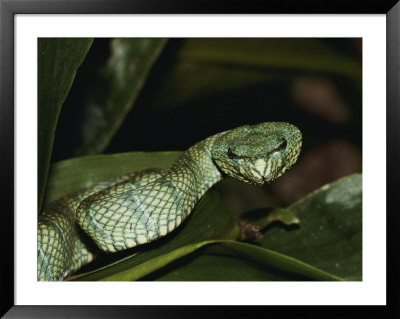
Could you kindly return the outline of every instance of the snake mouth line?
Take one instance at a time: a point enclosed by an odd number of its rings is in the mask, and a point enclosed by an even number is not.
[[[217,182],[228,176],[258,187],[272,182],[283,174],[296,162],[301,147],[302,133],[293,125],[284,122],[265,122],[253,126],[245,126],[219,133],[198,142],[177,158],[168,171],[150,169],[133,172],[92,185],[72,194],[68,194],[55,204],[55,213],[42,216],[38,226],[38,232],[40,229],[42,222],[51,217],[51,223],[55,223],[54,227],[46,223],[44,231],[47,238],[38,235],[38,280],[45,281],[63,280],[67,276],[72,275],[102,252],[105,255],[120,254],[119,257],[129,253],[128,250],[141,245],[148,244],[169,234],[182,224],[205,193]],[[147,251],[160,246],[158,243],[143,249]],[[142,249],[135,250],[135,255]],[[121,250],[127,251],[121,255]],[[102,269],[94,266],[94,269]]]

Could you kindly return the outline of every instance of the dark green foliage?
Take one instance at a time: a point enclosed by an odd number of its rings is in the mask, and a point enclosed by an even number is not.
[[[70,279],[85,280],[362,280],[362,179],[356,162],[348,169],[329,163],[325,180],[317,170],[322,164],[312,157],[312,171],[301,172],[302,159],[307,157],[307,152],[329,144],[331,140],[345,140],[361,152],[361,56],[351,39],[172,39],[168,41],[161,39],[95,39],[91,48],[92,39],[39,39],[39,206],[46,188],[45,204],[92,183],[151,166],[168,169],[180,152],[196,142],[214,133],[240,125],[271,121],[288,121],[299,127],[304,135],[303,149],[297,169],[301,184],[295,179],[282,189],[275,184],[261,189],[231,181],[221,182],[202,199],[190,217],[174,232],[156,242],[113,255],[104,255]],[[294,89],[307,87],[309,79],[317,79],[329,92],[330,84],[337,89],[323,101],[317,99],[317,109],[307,108]],[[259,227],[253,234],[243,236],[243,224],[237,223],[238,214],[240,219]],[[339,113],[320,113],[332,106],[346,108]],[[287,199],[286,194],[301,192],[301,199],[294,202]],[[304,197],[302,189],[317,189]],[[342,102],[330,104],[338,95]],[[317,184],[311,184],[312,180],[320,177]],[[51,157],[57,161],[50,166]]]
[[[38,145],[38,167],[39,211],[41,209],[52,151],[55,132],[61,108],[67,96],[75,77],[76,71],[84,59],[92,43],[93,39],[64,39],[41,38],[38,41]]]

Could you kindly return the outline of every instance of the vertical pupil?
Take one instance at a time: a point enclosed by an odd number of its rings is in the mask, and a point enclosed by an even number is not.
[[[277,150],[282,150],[286,148],[287,146],[287,140],[283,138],[281,142],[277,148]]]

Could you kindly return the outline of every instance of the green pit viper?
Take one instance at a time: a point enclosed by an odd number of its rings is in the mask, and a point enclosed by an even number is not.
[[[130,173],[89,187],[63,197],[49,204],[38,218],[38,281],[60,281],[94,259],[95,251],[87,243],[88,237],[103,252],[115,252],[154,241],[176,229],[191,212],[196,204],[206,191],[226,175],[251,184],[260,185],[276,179],[284,173],[296,162],[301,149],[302,137],[298,128],[291,124],[283,122],[265,122],[260,124],[243,126],[214,135],[197,143],[179,156],[170,169],[166,172],[154,169]]]

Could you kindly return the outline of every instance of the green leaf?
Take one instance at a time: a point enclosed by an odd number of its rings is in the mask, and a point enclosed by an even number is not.
[[[40,211],[46,186],[49,166],[54,139],[54,135],[60,111],[70,89],[76,74],[78,68],[84,59],[92,43],[93,39],[76,38],[71,39],[67,38],[39,38],[38,41],[38,141],[38,203]]]
[[[289,83],[298,76],[323,75],[337,75],[350,78],[357,81],[361,80],[361,65],[358,58],[334,48],[321,39],[301,38],[251,38],[242,39],[220,38],[190,38],[183,40],[176,54],[176,58],[160,87],[157,87],[157,93],[153,95],[151,103],[154,108],[161,108],[167,106],[178,107],[185,103],[221,92],[242,90],[255,85],[261,85],[267,89],[277,83],[283,80]]]
[[[202,39],[187,39],[183,47],[180,52],[180,56],[193,61],[197,61],[230,65],[239,65],[246,68],[258,67],[311,70],[316,70],[339,74],[358,78],[361,67],[357,61],[333,50],[319,39],[303,38],[274,38],[266,39],[249,38],[240,40],[227,38],[223,39],[215,38],[204,38]]]
[[[126,115],[131,109],[135,102],[146,80],[152,65],[161,52],[167,40],[156,38],[136,38],[132,39],[124,38],[117,38],[110,40],[110,55],[104,65],[97,66],[96,73],[96,84],[88,87],[87,97],[82,106],[84,110],[83,120],[77,128],[80,132],[80,138],[75,141],[76,143],[73,156],[78,156],[94,154],[102,152],[107,146],[122,123]]]
[[[209,245],[177,260],[159,270],[139,279],[143,281],[283,281],[310,280],[310,278],[301,276],[294,273],[287,273],[268,265],[242,258],[234,253],[228,252],[218,245]]]
[[[170,253],[147,262],[135,268],[121,274],[125,280],[135,280],[140,278],[137,274],[149,273],[162,266],[200,248],[199,252],[185,257],[182,265],[182,259],[176,262],[181,267],[168,267],[152,274],[143,280],[180,280],[201,281],[218,280],[222,281],[229,280],[241,281],[246,280],[322,280],[326,281],[335,280],[342,280],[340,277],[334,276],[312,266],[290,257],[273,251],[255,246],[250,244],[227,240],[216,240],[204,242],[194,245],[188,245]],[[104,279],[111,280],[117,278],[113,276]]]
[[[362,280],[362,175],[354,174],[322,187],[287,208],[298,216],[301,221],[299,227],[284,229],[280,227],[272,227],[266,231],[263,238],[257,241],[261,246],[296,258],[330,273],[348,280]]]
[[[216,240],[214,241],[206,241],[181,247],[170,252],[147,261],[135,267],[107,277],[102,280],[113,281],[118,280],[127,281],[136,280],[148,274],[165,266],[174,261],[207,245],[213,245],[214,251],[221,258],[211,258],[218,262],[227,258],[236,264],[236,268],[225,267],[220,268],[221,265],[209,264],[210,267],[194,270],[192,264],[189,269],[187,266],[180,270],[180,275],[184,274],[187,280],[209,280],[210,273],[214,280],[225,280],[223,273],[221,278],[216,277],[210,270],[219,267],[219,273],[226,272],[226,268],[230,268],[230,280],[249,280],[243,278],[243,270],[244,262],[248,262],[250,275],[255,267],[258,276],[261,268],[261,273],[276,279],[286,280],[289,278],[293,278],[298,275],[308,279],[323,280],[341,280],[340,278],[331,275],[295,259],[275,252],[252,245],[233,241]],[[237,267],[238,260],[242,262],[241,267]],[[259,277],[252,280],[259,280]]]

